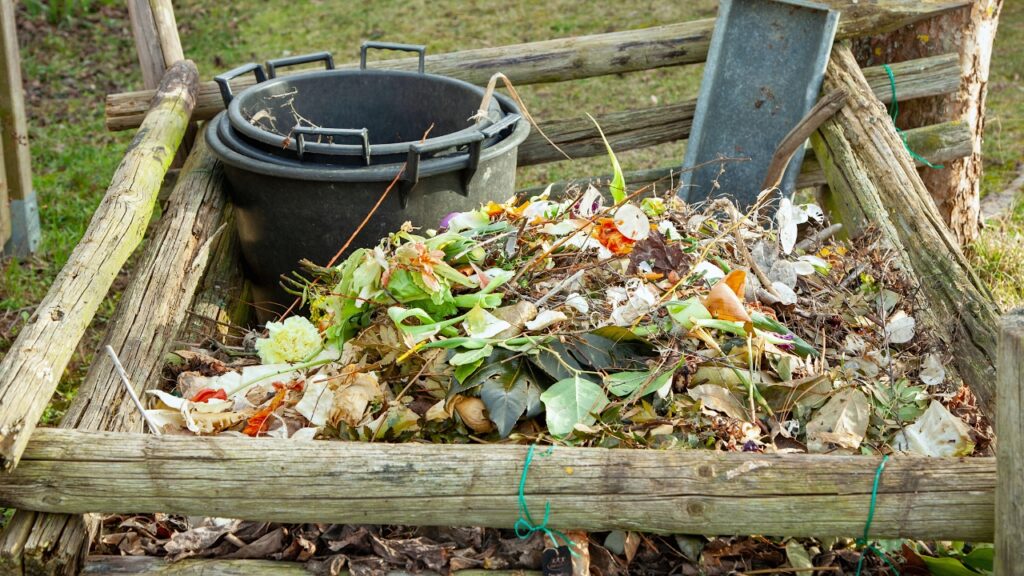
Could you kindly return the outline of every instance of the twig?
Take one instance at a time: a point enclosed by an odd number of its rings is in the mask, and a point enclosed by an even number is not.
[[[520,107],[524,117],[534,126],[545,140],[568,160],[573,160],[570,156],[549,138],[543,130],[532,117],[517,91],[508,78],[502,72],[497,72],[492,75],[489,81],[479,109],[470,119],[474,120],[487,117],[487,109],[493,96],[497,80],[500,78],[508,89],[513,99]]]
[[[558,294],[568,286],[580,278],[586,272],[586,268],[578,271],[574,274],[562,280],[546,294],[539,299],[534,303],[538,308],[545,303],[552,297]]]
[[[739,253],[747,262],[749,266],[766,291],[778,300],[782,300],[782,297],[774,287],[772,283],[758,264],[748,249],[739,231],[734,234],[734,245]]]
[[[838,233],[844,226],[840,223],[835,223],[802,240],[795,245],[795,249],[806,250]]]
[[[773,156],[761,188],[763,190],[776,188],[780,183],[793,155],[816,130],[822,124],[844,106],[847,98],[846,91],[836,90],[825,95],[811,110],[780,142]]]
[[[125,370],[113,348],[109,344],[105,348],[106,353],[110,356],[116,371],[119,375],[131,399],[154,435],[161,435],[161,431],[146,412],[131,383]]]

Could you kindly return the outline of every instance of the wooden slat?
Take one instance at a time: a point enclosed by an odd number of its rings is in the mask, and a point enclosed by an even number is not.
[[[942,124],[913,129],[906,131],[908,145],[920,155],[931,162],[940,163],[964,157],[971,153],[971,136],[969,128],[963,122],[948,122]],[[625,172],[624,176],[629,190],[636,190],[657,183],[657,192],[664,192],[670,185],[679,186],[678,176],[681,168],[678,164],[673,166]],[[807,150],[796,185],[797,189],[825,185],[827,181],[825,174],[812,150]],[[605,191],[612,178],[612,173],[585,178],[579,178],[551,184],[551,191],[555,193],[562,192],[571,186],[585,186],[592,183],[601,190]],[[543,185],[519,190],[519,194],[534,195],[542,193],[549,186]],[[925,166],[919,161],[918,166]]]
[[[1024,362],[1024,309],[1004,317],[1001,329],[998,354],[997,413],[999,436],[997,447],[998,477],[996,501],[996,533],[995,538],[996,574],[1016,574],[1024,565],[1024,460],[1021,456],[1024,452]]]
[[[152,214],[162,179],[186,129],[194,102],[197,73],[194,63],[183,61],[167,72],[153,104],[153,108],[114,175],[106,194],[83,237],[37,308],[0,364],[0,459],[7,470],[15,466],[77,345],[120,269],[142,239]]]
[[[149,0],[151,11],[160,45],[163,58],[163,67],[169,68],[179,61],[184,60],[184,56],[172,3],[168,0]]]
[[[29,146],[26,110],[24,105],[23,86],[17,35],[14,4],[12,0],[0,0],[0,48],[3,52],[0,56],[0,125],[3,131],[0,135],[3,145],[4,160],[9,199],[13,200],[24,199],[30,196],[32,188],[31,171],[31,152]]]
[[[704,19],[695,21],[642,29],[559,39],[427,56],[427,72],[463,79],[483,86],[494,72],[502,72],[517,85],[562,81],[671,66],[704,62],[715,19]],[[825,2],[843,11],[837,38],[851,38],[893,29],[968,4],[968,0],[875,0],[870,3],[856,0],[830,0]],[[106,102],[106,123],[109,130],[121,130],[136,127],[140,121],[151,93],[144,91],[108,95]],[[200,88],[196,119],[210,119],[224,107],[215,82],[203,82]],[[417,59],[396,59],[373,64],[376,68],[415,70]],[[238,79],[239,88],[250,85],[253,79]],[[355,67],[354,62],[340,67]]]
[[[103,433],[41,428],[35,432],[19,467],[0,477],[0,504],[49,512],[165,513],[233,517],[267,521],[511,527],[518,517],[517,490],[527,447],[510,445],[435,445],[370,443]],[[665,533],[716,534],[763,534],[801,536],[850,536],[862,533],[878,458],[858,456],[770,455],[684,450],[620,450],[556,447],[550,456],[534,459],[524,488],[530,509],[543,510],[545,501],[551,502],[551,526],[600,532],[618,529]],[[883,538],[992,541],[996,471],[994,458],[940,459],[897,457],[890,460],[881,479],[872,536]]]
[[[851,95],[847,105],[821,127],[812,141],[817,157],[824,167],[836,209],[840,213],[845,232],[855,235],[872,226],[882,241],[893,248],[898,264],[920,284],[920,307],[914,311],[920,330],[927,330],[943,341],[952,355],[952,365],[978,398],[979,407],[991,419],[994,415],[995,379],[995,360],[998,325],[997,309],[986,286],[977,276],[944,222],[884,108],[871,94],[848,46],[835,46],[824,78],[824,90],[842,89]]]
[[[261,560],[199,559],[188,559],[171,563],[162,558],[139,556],[91,556],[84,567],[83,576],[144,575],[155,576],[310,576],[303,563]],[[525,570],[481,570],[455,570],[450,576],[540,576],[542,572]],[[438,576],[435,572],[423,571],[414,573],[403,571],[390,571],[381,576]],[[350,576],[350,571],[341,571],[338,576]]]
[[[689,100],[681,103],[603,114],[595,117],[613,149],[617,152],[660,144],[688,138],[697,100]],[[898,96],[902,101],[952,92],[958,89],[960,81],[960,67],[956,54],[950,54],[910,61],[893,65],[892,70],[899,83]],[[573,158],[579,158],[604,155],[608,152],[592,121],[585,116],[542,123],[541,127],[549,138]],[[547,142],[535,129],[518,148],[518,166],[525,166],[563,160],[564,156]],[[875,95],[882,101],[888,103],[892,95],[889,79],[883,67],[872,67],[863,71]]]
[[[148,90],[155,89],[163,75],[165,68],[161,46],[149,0],[128,0],[128,10],[132,31],[143,79],[143,85]]]

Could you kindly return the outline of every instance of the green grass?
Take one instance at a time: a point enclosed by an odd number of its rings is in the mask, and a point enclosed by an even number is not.
[[[33,157],[34,184],[40,201],[44,239],[39,256],[24,262],[10,261],[0,269],[0,355],[4,352],[81,237],[132,133],[107,133],[103,125],[103,95],[139,87],[141,81],[124,4],[114,0],[89,1],[53,0],[79,9],[55,15],[51,3],[36,1],[22,5],[19,17],[23,28],[21,42]],[[667,2],[653,0],[588,3],[566,0],[497,3],[480,0],[382,0],[372,3],[331,1],[303,2],[184,0],[174,3],[186,55],[196,60],[205,79],[238,64],[329,48],[340,62],[354,60],[362,40],[380,40],[424,44],[434,53],[628,29],[713,16],[715,0]],[[523,88],[522,96],[540,121],[672,102],[696,95],[702,69],[698,65]],[[1016,174],[1017,162],[1024,159],[1024,10],[1023,3],[1007,0],[1000,28],[990,86],[984,191],[1000,191]],[[1021,281],[1024,276],[1024,210],[1020,203],[1011,217],[987,229],[971,255],[1004,307],[1024,303]],[[56,421],[84,374],[106,319],[111,316],[118,291],[116,285],[64,378],[58,399],[47,413],[47,422]],[[610,171],[604,157],[528,168],[520,172],[519,183],[523,186]],[[674,164],[682,160],[682,142],[618,154],[625,171]]]

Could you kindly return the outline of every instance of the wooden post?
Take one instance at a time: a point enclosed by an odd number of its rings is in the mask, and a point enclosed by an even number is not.
[[[978,278],[935,206],[885,108],[872,94],[848,45],[837,45],[833,50],[823,85],[825,91],[843,89],[849,94],[847,105],[822,126],[812,141],[818,161],[822,164],[845,232],[855,236],[872,225],[895,250],[899,263],[920,285],[919,321],[941,339],[953,353],[953,365],[978,398],[980,408],[991,420],[994,416],[995,383],[995,356],[998,316],[987,287]]]
[[[165,69],[164,62],[165,62],[149,0],[127,0],[128,8],[132,31],[143,79],[143,84],[147,90],[155,89],[163,75]]]
[[[185,320],[193,296],[212,259],[212,246],[233,231],[223,225],[225,204],[222,170],[201,140],[184,167],[163,215],[147,243],[145,252],[135,269],[130,284],[121,297],[102,346],[111,345],[118,353],[138,394],[159,384],[165,357]],[[82,544],[98,528],[97,519],[65,514],[39,514],[34,521],[31,535],[23,545],[0,542],[0,568],[6,558],[10,564],[19,555],[27,573],[42,574],[76,573],[82,557]],[[141,431],[141,417],[126,396],[125,390],[107,355],[98,354],[60,427],[67,429],[125,431]],[[31,513],[18,510],[14,518]]]
[[[13,0],[0,0],[0,104],[0,143],[2,143],[6,193],[0,191],[0,213],[10,206],[9,220],[0,214],[0,246],[8,238],[5,229],[9,231],[10,241],[3,251],[10,254],[23,255],[34,253],[38,246],[40,235],[38,206],[32,183],[30,153],[17,32]]]
[[[167,72],[154,100],[152,109],[114,175],[111,183],[86,232],[48,292],[0,364],[0,461],[7,470],[15,466],[78,343],[120,269],[142,239],[152,214],[162,180],[187,126],[194,103],[198,73],[191,61],[183,61]]]
[[[1024,352],[1024,310],[1018,310],[1003,318],[999,343],[997,393],[997,417],[999,436],[997,446],[997,482],[995,528],[995,574],[1017,574],[1024,565],[1024,457]]]
[[[128,0],[128,6],[134,40],[145,86],[149,90],[153,89],[163,76],[164,72],[184,57],[173,9],[170,0]],[[196,132],[196,128],[193,122],[188,128],[171,167],[177,170],[183,166],[194,143]]]

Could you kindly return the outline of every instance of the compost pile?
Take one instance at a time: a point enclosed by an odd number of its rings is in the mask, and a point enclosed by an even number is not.
[[[724,199],[696,208],[673,196],[636,198],[616,179],[610,203],[594,187],[572,191],[558,201],[545,194],[449,215],[433,231],[404,226],[373,248],[353,251],[339,266],[306,266],[307,274],[287,281],[309,312],[269,324],[239,349],[200,347],[180,351],[166,369],[174,390],[156,391],[148,415],[165,433],[236,434],[285,438],[452,443],[504,441],[629,448],[699,448],[769,452],[891,453],[894,449],[937,457],[988,452],[988,433],[968,393],[944,368],[950,355],[917,324],[914,286],[869,234],[852,245],[828,239],[831,229],[818,206],[775,199],[769,191],[745,214]]]

